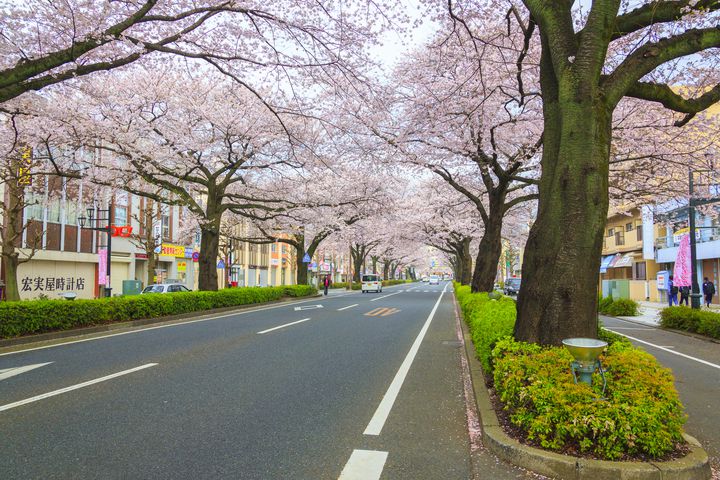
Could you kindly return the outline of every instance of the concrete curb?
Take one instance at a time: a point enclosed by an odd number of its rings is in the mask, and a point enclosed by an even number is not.
[[[238,312],[280,304],[306,301],[324,296],[320,293],[314,296],[300,297],[285,297],[279,300],[261,303],[255,303],[193,312],[182,314],[151,318],[122,322],[111,323],[88,327],[57,331],[12,338],[0,339],[0,353],[12,351],[14,346],[22,349],[51,344],[55,340],[60,340],[92,336],[94,334],[121,331],[144,326],[180,323],[184,320],[202,318],[211,318],[216,315]]]
[[[651,324],[636,320],[631,317],[619,317],[601,314],[600,317],[605,317],[624,321],[638,325],[645,326],[682,335],[689,337],[714,343],[720,344],[720,339],[718,339],[693,332],[665,327],[659,324]],[[612,327],[607,329],[612,330]]]
[[[508,436],[503,430],[499,422],[486,387],[484,375],[480,362],[476,357],[468,327],[462,317],[462,313],[458,311],[461,320],[466,354],[482,431],[483,444],[500,459],[548,477],[571,480],[704,480],[712,478],[707,454],[696,439],[686,434],[684,436],[690,447],[690,452],[685,457],[675,460],[663,462],[621,462],[594,460],[560,454],[527,446]]]

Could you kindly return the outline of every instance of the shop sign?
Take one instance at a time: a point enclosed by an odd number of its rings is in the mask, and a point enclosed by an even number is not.
[[[185,247],[184,252],[184,258],[189,259],[193,258],[193,252],[194,254],[193,247]]]
[[[167,244],[163,243],[161,247],[161,255],[167,256],[171,256],[179,258],[185,258],[185,247],[180,245]]]
[[[144,253],[135,253],[135,258],[138,259],[148,259],[148,254]]]
[[[270,261],[270,265],[273,266],[278,266],[280,263],[280,259],[276,258],[271,258]]]
[[[32,185],[32,149],[29,147],[25,147],[21,154],[20,164],[18,170],[18,186],[23,187]]]
[[[187,262],[183,261],[177,263],[177,270],[179,273],[186,272],[187,270]]]
[[[86,283],[85,278],[79,277],[39,277],[26,277],[21,280],[22,286],[20,290],[24,292],[35,291],[43,291],[47,292],[58,291],[63,292],[67,291],[84,290]]]
[[[131,237],[133,230],[132,226],[114,226],[114,225],[110,227],[111,229],[111,233],[113,237]]]

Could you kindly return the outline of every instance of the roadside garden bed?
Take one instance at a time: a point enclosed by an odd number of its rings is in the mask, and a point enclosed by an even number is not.
[[[664,309],[660,312],[661,322],[661,326],[674,329],[696,333],[720,340],[720,314],[704,310],[698,310],[685,306],[672,306]]]
[[[543,347],[516,341],[511,337],[515,320],[515,302],[506,296],[494,301],[485,293],[471,294],[469,287],[456,286],[456,295],[472,337],[476,354],[483,366],[486,381],[500,405],[498,416],[508,435],[525,444],[561,453],[604,460],[664,460],[684,455],[687,451],[682,434],[685,417],[670,371],[660,365],[651,355],[633,346],[623,337],[601,329],[598,336],[610,345],[601,359],[606,370],[607,387],[603,396],[601,377],[595,374],[592,387],[574,382],[570,368],[572,357],[563,347]]]
[[[615,299],[611,296],[606,297],[598,297],[598,312],[605,315],[614,316],[639,316],[639,303],[633,300],[623,298]]]
[[[38,300],[0,303],[0,338],[10,338],[33,334],[135,320],[152,318],[252,304],[257,304],[278,300],[286,296],[295,297],[309,296],[317,293],[316,288],[306,285],[234,288],[217,291],[182,292],[167,294],[148,294],[97,299],[93,300]]]

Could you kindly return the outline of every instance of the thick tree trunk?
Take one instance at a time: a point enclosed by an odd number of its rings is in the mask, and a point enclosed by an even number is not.
[[[17,278],[18,258],[17,254],[9,255],[3,254],[2,260],[3,264],[3,269],[5,276],[5,299],[8,301],[20,301],[20,296]]]
[[[473,292],[491,292],[494,288],[495,279],[497,275],[497,267],[502,251],[502,229],[503,213],[498,213],[498,209],[504,208],[504,199],[498,199],[498,206],[494,205],[495,201],[491,200],[491,204],[488,219],[485,223],[485,230],[480,243],[472,278],[471,288]]]
[[[547,344],[560,344],[563,337],[597,337],[597,284],[604,229],[608,207],[608,171],[611,125],[611,111],[599,102],[593,105],[589,92],[580,91],[553,99],[551,95],[545,95],[546,89],[544,84],[545,132],[538,216],[530,232],[526,247],[522,273],[523,282],[518,301],[518,315],[514,335],[517,340]]]
[[[383,279],[389,279],[390,266],[391,266],[389,261],[385,261],[383,265]]]
[[[22,214],[24,203],[24,192],[18,185],[16,179],[12,179],[6,183],[6,197],[4,202],[2,232],[2,247],[1,251],[2,261],[2,266],[5,279],[5,298],[9,301],[20,301],[20,296],[18,284],[17,273],[19,262],[19,253],[16,247],[16,242],[19,243],[23,228],[22,221]],[[15,160],[11,160],[13,167],[17,169]]]
[[[199,261],[199,290],[203,290],[218,291],[217,264],[218,260],[220,233],[220,214],[214,220],[201,224],[201,245]]]
[[[456,280],[460,282],[463,285],[468,285],[471,283],[473,270],[472,267],[472,259],[470,251],[471,238],[464,238],[458,251],[458,271],[455,275]]]
[[[148,260],[147,258],[147,283],[144,285],[146,286],[154,283],[155,270],[157,262],[157,257],[154,251],[147,251]]]
[[[308,264],[302,261],[305,253],[304,248],[304,242],[302,240],[294,245],[296,252],[296,256],[297,260],[296,265],[296,269],[297,285],[306,285],[308,282]]]

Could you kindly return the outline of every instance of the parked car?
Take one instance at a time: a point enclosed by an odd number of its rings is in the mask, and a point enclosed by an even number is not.
[[[369,291],[382,292],[382,276],[375,274],[367,274],[362,276],[362,282],[361,289],[362,293],[369,292]]]
[[[187,292],[192,291],[181,284],[152,284],[145,287],[141,293],[143,294],[150,293],[168,293],[183,292]]]
[[[424,283],[429,281],[429,277],[427,276],[423,276],[422,278],[422,282],[424,282]]]
[[[516,296],[520,290],[521,282],[521,278],[510,278],[505,281],[503,291],[505,295],[511,295]]]
[[[429,285],[439,285],[439,281],[440,281],[439,277],[437,275],[433,275],[429,277]]]

